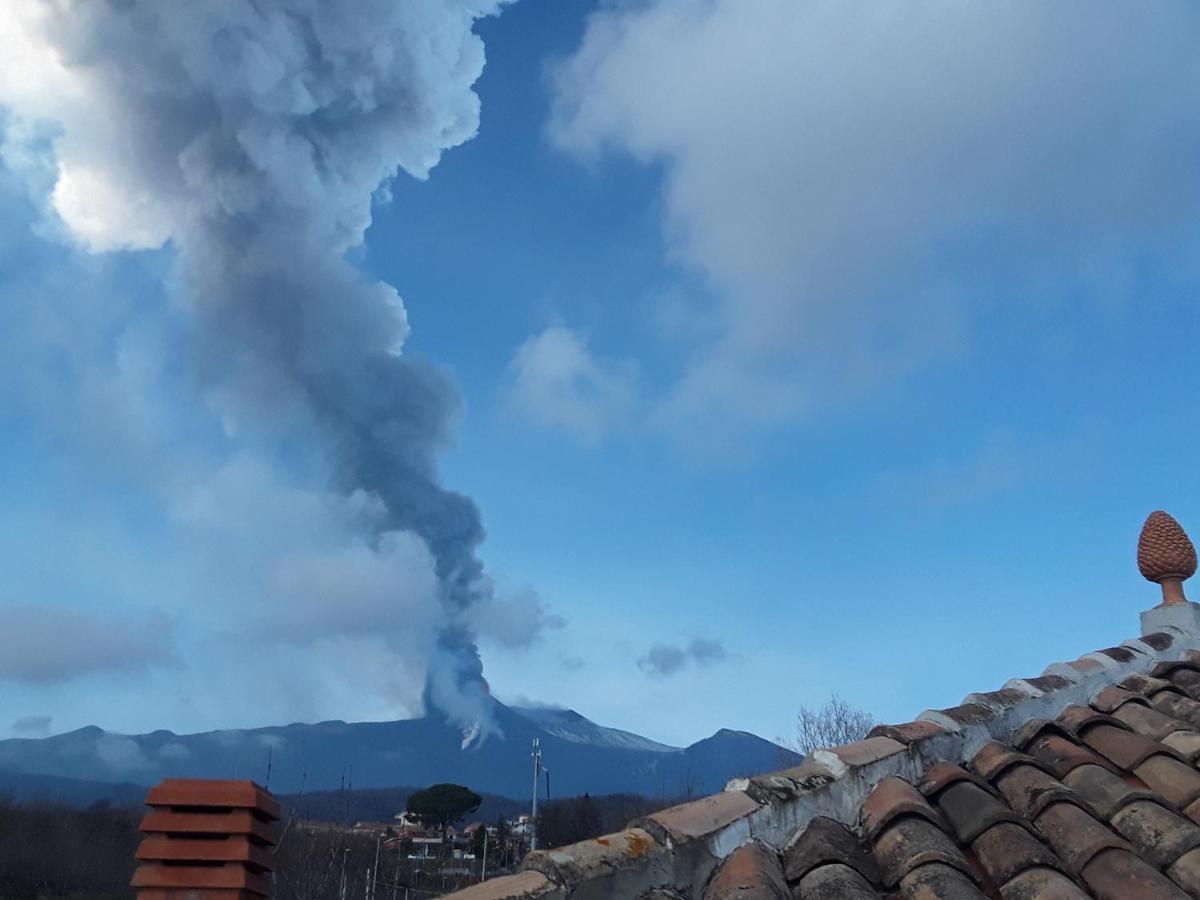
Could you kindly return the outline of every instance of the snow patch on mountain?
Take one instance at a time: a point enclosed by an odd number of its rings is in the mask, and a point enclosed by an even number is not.
[[[508,707],[514,712],[532,722],[547,732],[572,743],[658,753],[679,753],[683,748],[663,744],[633,733],[596,724],[574,710],[545,707],[515,707]]]

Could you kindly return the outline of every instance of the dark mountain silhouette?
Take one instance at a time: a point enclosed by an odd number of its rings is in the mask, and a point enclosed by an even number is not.
[[[337,721],[179,735],[162,730],[140,735],[117,735],[93,726],[46,738],[0,740],[0,790],[4,790],[9,777],[41,775],[100,782],[155,783],[163,777],[251,778],[262,783],[269,779],[269,788],[280,793],[427,784],[449,781],[465,784],[477,791],[520,799],[532,792],[531,740],[539,738],[552,795],[635,793],[650,797],[670,797],[719,791],[729,779],[795,764],[798,756],[747,732],[723,730],[686,748],[669,747],[627,732],[597,725],[574,711],[512,708],[492,700],[499,734],[464,744],[464,733],[437,715],[402,721],[349,723]]]

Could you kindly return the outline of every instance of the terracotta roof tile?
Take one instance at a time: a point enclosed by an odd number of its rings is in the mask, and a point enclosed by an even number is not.
[[[797,881],[816,868],[836,863],[854,869],[868,880],[874,882],[879,880],[878,869],[872,856],[868,854],[858,838],[846,826],[827,817],[820,816],[813,819],[784,853],[784,875],[789,882]]]
[[[1071,789],[1041,769],[1031,765],[1017,765],[1006,770],[997,778],[996,783],[1010,807],[1026,819],[1032,821],[1050,804],[1062,801],[1084,805]]]
[[[1078,873],[1102,850],[1112,848],[1130,849],[1128,843],[1079,806],[1069,802],[1055,802],[1046,807],[1034,820],[1035,825],[1071,872]]]
[[[1171,673],[1179,669],[1195,669],[1200,668],[1197,664],[1196,660],[1191,658],[1163,660],[1156,663],[1149,669],[1148,674],[1152,677],[1167,679]]]
[[[1027,721],[1016,730],[1012,737],[1012,745],[1017,748],[1024,749],[1041,735],[1047,733],[1056,734],[1072,741],[1076,738],[1074,731],[1065,724],[1059,721],[1039,718],[1035,718]]]
[[[1160,739],[1163,744],[1169,747],[1190,762],[1195,763],[1200,754],[1200,733],[1190,730],[1177,730]]]
[[[873,888],[867,880],[853,868],[838,864],[829,864],[817,868],[802,878],[793,890],[794,900],[877,900],[883,896]]]
[[[1200,699],[1200,673],[1190,666],[1174,668],[1167,677],[1169,681],[1181,688],[1186,694],[1194,699]]]
[[[1022,873],[1000,889],[1003,900],[1090,900],[1089,895],[1063,874],[1052,869],[1042,868],[1033,868]]]
[[[1058,721],[1067,727],[1073,735],[1078,735],[1089,726],[1099,723],[1104,723],[1123,730],[1128,730],[1128,726],[1112,716],[1091,707],[1076,705],[1069,705],[1059,714]]]
[[[986,896],[978,889],[972,880],[955,867],[937,862],[922,865],[906,874],[900,883],[900,897],[917,900],[986,900]]]
[[[1190,730],[1188,725],[1149,706],[1138,703],[1127,703],[1113,713],[1114,717],[1136,732],[1160,741],[1168,735],[1181,730]]]
[[[1005,770],[1014,765],[1023,764],[1044,768],[1043,764],[1035,761],[1032,757],[1009,746],[995,741],[989,741],[978,750],[972,761],[972,766],[979,775],[991,782]]]
[[[1125,805],[1139,799],[1154,799],[1155,795],[1151,791],[1133,784],[1128,780],[1100,766],[1089,765],[1076,768],[1064,778],[1065,782],[1082,797],[1097,814],[1106,819],[1110,817]]]
[[[874,840],[878,833],[899,816],[912,815],[924,818],[936,827],[941,827],[941,822],[936,813],[917,790],[911,784],[895,776],[885,778],[876,786],[862,806],[862,816],[864,832],[868,840]]]
[[[1168,633],[1162,632],[1155,632],[1141,636],[1141,641],[1147,644],[1153,648],[1161,651],[1169,649],[1174,644],[1174,637]]]
[[[822,752],[831,753],[845,765],[849,766],[860,767],[872,764],[897,753],[903,752],[905,745],[886,737],[871,737],[857,742],[836,747],[826,748]]]
[[[1187,806],[1200,796],[1200,773],[1187,764],[1167,754],[1155,754],[1147,758],[1134,769],[1134,773],[1153,790],[1179,809]]]
[[[1110,685],[1105,688],[1093,699],[1091,704],[1094,708],[1103,712],[1112,713],[1126,703],[1133,702],[1148,705],[1147,698],[1130,690],[1114,685]]]
[[[1175,684],[1165,679],[1145,673],[1133,673],[1120,682],[1120,686],[1134,692],[1150,697],[1162,690],[1169,690],[1183,693]]]
[[[1161,868],[1168,866],[1173,863],[1186,852],[1200,846],[1200,827],[1152,800],[1137,800],[1120,809],[1110,819],[1112,826],[1132,843],[1146,860]]]
[[[1158,754],[1166,754],[1175,757],[1175,751],[1145,736],[1120,728],[1105,724],[1090,726],[1081,736],[1082,742],[1113,763],[1125,770],[1133,770],[1149,757]]]
[[[1100,900],[1177,900],[1183,900],[1188,896],[1168,879],[1148,864],[1130,852],[1113,849],[1097,854],[1089,863],[1081,875],[1091,892]]]
[[[791,900],[791,896],[784,881],[781,866],[776,854],[759,843],[750,842],[733,851],[725,860],[704,892],[704,900]]]
[[[939,713],[960,726],[967,726],[979,724],[985,724],[995,717],[995,712],[987,707],[973,703],[967,703],[958,706],[939,710]]]
[[[916,721],[897,725],[877,725],[869,733],[868,737],[886,737],[905,745],[934,735],[947,733],[945,729],[936,723],[928,721]]]
[[[1186,852],[1164,870],[1167,875],[1189,893],[1194,896],[1200,896],[1200,848]]]
[[[980,833],[971,844],[971,848],[992,881],[1002,887],[1022,872],[1038,866],[1060,869],[1065,868],[1050,848],[1025,826],[1007,822],[1001,822]]]
[[[1112,647],[1103,649],[1096,652],[1121,663],[1129,663],[1135,660],[1136,656],[1135,652],[1127,647],[1122,646],[1120,647]]]
[[[927,819],[917,815],[906,815],[890,823],[874,840],[874,853],[881,870],[883,884],[893,888],[907,874],[917,867],[933,862],[941,862],[969,873],[969,868],[963,855],[950,837],[936,825]]]
[[[1043,733],[1027,746],[1026,750],[1061,779],[1078,767],[1084,765],[1097,765],[1114,771],[1119,771],[1115,765],[1092,750],[1056,734]]]
[[[1043,675],[1019,680],[1025,683],[1044,693],[1052,692],[1064,689],[1072,684],[1070,680],[1060,675]]]
[[[1150,699],[1152,707],[1165,714],[1187,723],[1194,728],[1200,727],[1200,702],[1176,693],[1168,691],[1162,691],[1153,695]]]
[[[960,843],[969,843],[985,830],[999,822],[1022,822],[1021,818],[1002,801],[973,783],[966,781],[960,781],[951,785],[937,795],[936,803]]]
[[[986,788],[986,783],[973,774],[955,764],[947,762],[938,762],[928,768],[923,775],[918,785],[919,791],[928,798],[933,797],[952,784],[959,781],[970,781]]]

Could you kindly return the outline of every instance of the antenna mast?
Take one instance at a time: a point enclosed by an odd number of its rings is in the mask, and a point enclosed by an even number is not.
[[[530,850],[537,850],[537,817],[538,791],[540,775],[543,770],[541,760],[540,739],[534,738],[532,742],[533,774],[533,781]]]

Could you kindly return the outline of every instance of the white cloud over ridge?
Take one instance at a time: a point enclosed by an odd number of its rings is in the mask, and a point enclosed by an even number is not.
[[[650,0],[605,8],[591,17],[580,49],[553,71],[554,107],[549,134],[558,147],[587,158],[613,152],[663,166],[664,226],[672,259],[702,274],[718,302],[712,320],[719,337],[701,345],[658,410],[661,423],[689,434],[697,421],[742,423],[751,429],[795,422],[807,413],[962,350],[979,307],[1021,304],[1068,292],[1126,299],[1132,271],[1149,254],[1188,267],[1188,232],[1200,218],[1200,189],[1192,162],[1200,145],[1200,8],[1177,1],[1147,9],[1118,4],[878,2],[869,7],[805,0]]]

